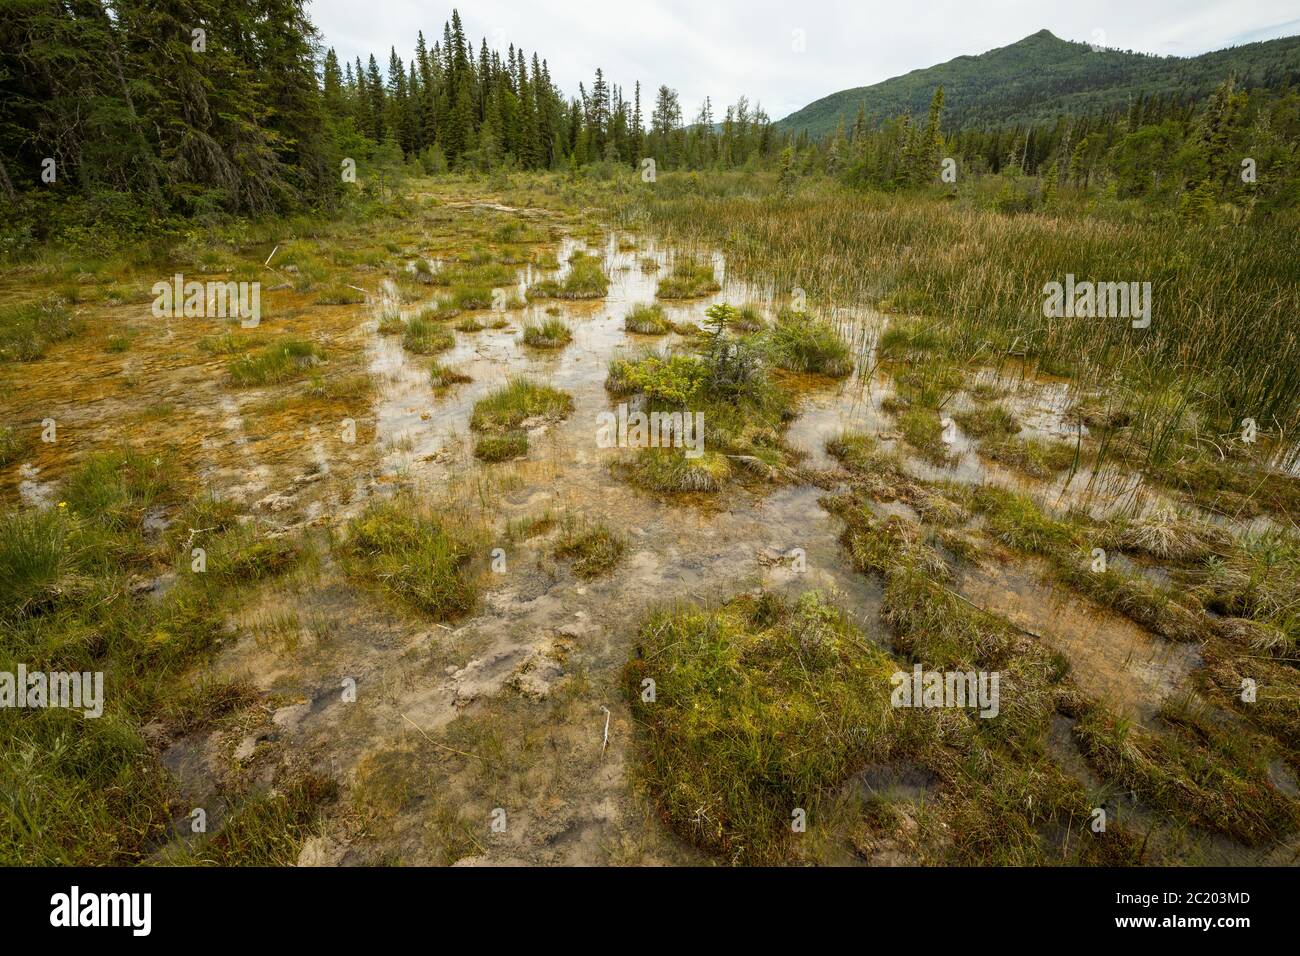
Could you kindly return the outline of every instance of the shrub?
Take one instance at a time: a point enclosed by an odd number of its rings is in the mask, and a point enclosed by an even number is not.
[[[678,355],[664,356],[651,355],[638,360],[615,359],[610,364],[605,388],[615,395],[644,394],[649,400],[662,402],[672,405],[685,405],[700,393],[707,379],[708,369],[702,360],[694,356]]]

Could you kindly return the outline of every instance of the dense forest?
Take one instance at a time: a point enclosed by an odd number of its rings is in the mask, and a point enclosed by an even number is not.
[[[1032,187],[1016,184],[999,201],[1009,210],[1031,208],[1065,189],[1176,203],[1180,209],[1205,210],[1224,203],[1271,209],[1296,205],[1295,151],[1300,135],[1300,101],[1285,71],[1263,71],[1250,89],[1226,72],[1208,97],[1187,91],[1133,95],[1123,106],[1059,115],[1049,122],[976,126],[955,123],[945,110],[944,89],[932,90],[928,117],[873,114],[861,103],[855,120],[820,138],[784,130],[745,98],[717,112],[709,100],[688,120],[672,87],[622,86],[600,70],[569,97],[553,82],[546,58],[512,44],[504,53],[468,39],[456,11],[430,44],[422,31],[413,40],[413,55],[341,62],[312,27],[304,0],[2,0],[0,23],[0,193],[15,212],[0,229],[0,253],[14,256],[49,238],[74,241],[91,231],[126,236],[152,222],[332,208],[352,181],[368,189],[385,174],[636,167],[649,156],[664,170],[770,166],[783,178],[821,172],[860,186],[891,188],[941,185],[941,160],[953,157],[962,175],[986,173],[1033,178]],[[1252,161],[1252,179],[1240,177],[1242,158]]]
[[[198,0],[161,4],[141,0],[3,0],[0,24],[0,194],[22,207],[19,218],[41,238],[70,221],[123,224],[163,213],[195,218],[216,214],[255,215],[305,206],[330,207],[346,184],[345,159],[356,163],[362,181],[368,171],[414,162],[430,173],[453,169],[562,169],[597,162],[633,163],[648,155],[667,165],[738,164],[773,151],[771,122],[761,108],[742,100],[717,118],[708,100],[688,127],[676,93],[666,85],[644,98],[639,82],[629,92],[597,73],[568,100],[552,81],[546,59],[511,46],[504,54],[468,40],[456,11],[431,47],[421,31],[408,61],[391,48],[384,68],[372,54],[366,62],[340,63],[333,50],[324,50],[302,0]],[[32,237],[25,233],[4,235],[10,251]]]

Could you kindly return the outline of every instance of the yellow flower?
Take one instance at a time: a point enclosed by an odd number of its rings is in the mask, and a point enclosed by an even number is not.
[[[58,505],[59,508],[66,508],[68,502],[64,501],[60,501]]]

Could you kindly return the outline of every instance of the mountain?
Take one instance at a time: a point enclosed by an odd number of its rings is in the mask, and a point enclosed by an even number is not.
[[[842,116],[847,127],[854,121],[860,105],[877,120],[901,114],[924,115],[937,85],[945,87],[944,127],[957,128],[1053,122],[1060,114],[1082,114],[1114,106],[1125,106],[1134,96],[1176,93],[1200,99],[1233,71],[1245,85],[1274,87],[1300,82],[1300,37],[1288,37],[1243,45],[1188,58],[1168,57],[1106,49],[1094,51],[1089,44],[1061,40],[1045,28],[1015,43],[975,56],[964,56],[872,85],[833,93],[806,106],[776,123],[779,129],[819,136],[832,132]]]

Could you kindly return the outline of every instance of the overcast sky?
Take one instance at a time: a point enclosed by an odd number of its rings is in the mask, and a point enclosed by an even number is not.
[[[952,0],[786,0],[475,0],[458,5],[465,30],[477,49],[481,38],[504,51],[510,42],[548,59],[553,79],[567,95],[576,95],[579,80],[588,83],[598,65],[611,82],[621,84],[630,101],[634,80],[643,83],[643,108],[661,82],[679,91],[686,119],[692,119],[705,95],[711,96],[717,114],[743,94],[760,103],[775,120],[822,96],[1011,43],[1044,28],[1063,38],[1150,53],[1186,56],[1243,43],[1300,33],[1297,0],[1104,0],[1088,3],[1030,0],[977,3]],[[384,70],[391,45],[406,62],[413,51],[417,31],[422,29],[431,48],[453,7],[423,0],[312,0],[310,12],[326,43],[349,61],[375,53]]]

